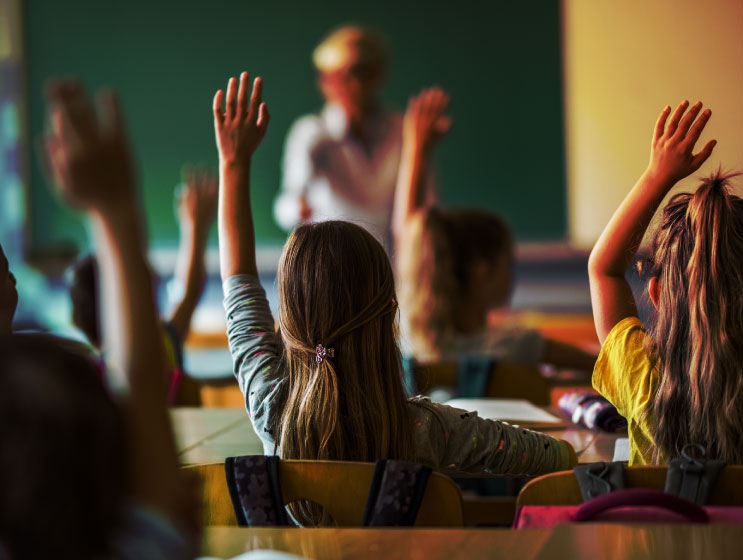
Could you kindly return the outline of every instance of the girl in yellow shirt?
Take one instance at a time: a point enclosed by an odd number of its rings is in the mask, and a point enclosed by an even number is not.
[[[686,443],[702,443],[708,456],[743,464],[743,266],[743,200],[727,191],[729,176],[717,173],[705,180],[695,192],[674,195],[664,209],[649,257],[640,271],[648,280],[648,292],[657,312],[649,331],[640,323],[632,294],[624,275],[657,208],[675,183],[696,171],[709,157],[716,142],[711,140],[696,154],[693,149],[712,113],[699,102],[690,107],[686,100],[673,112],[666,106],[657,121],[651,147],[650,164],[607,225],[588,260],[594,320],[603,347],[593,374],[593,386],[614,404],[629,422],[631,455],[630,464],[659,464],[678,456]]]

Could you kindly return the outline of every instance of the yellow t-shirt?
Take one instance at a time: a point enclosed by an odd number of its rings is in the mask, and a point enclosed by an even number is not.
[[[627,317],[615,325],[604,342],[593,372],[592,381],[593,387],[615,406],[620,414],[627,419],[630,445],[630,458],[629,465],[653,464],[652,456],[655,448],[655,443],[649,428],[652,418],[646,418],[643,413],[657,390],[658,376],[657,368],[653,368],[644,346],[645,339],[649,336],[637,317]]]

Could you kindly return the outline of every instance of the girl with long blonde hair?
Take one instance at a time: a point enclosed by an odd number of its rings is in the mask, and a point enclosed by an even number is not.
[[[371,461],[388,458],[416,461],[448,473],[534,474],[569,468],[576,460],[569,444],[538,433],[479,418],[476,414],[432,403],[426,399],[405,398],[395,324],[397,308],[392,269],[383,247],[367,232],[354,224],[336,221],[301,226],[293,232],[284,249],[278,270],[279,308],[279,333],[274,332],[273,319],[257,275],[249,182],[250,160],[266,131],[270,114],[262,100],[262,80],[256,78],[250,97],[247,73],[242,74],[239,81],[231,77],[225,96],[221,89],[214,98],[214,118],[220,162],[219,227],[221,272],[224,284],[228,336],[236,374],[254,427],[263,442],[265,451],[285,458]]]
[[[686,444],[703,444],[708,456],[734,463],[743,463],[743,305],[741,294],[743,284],[743,200],[729,192],[729,179],[735,175],[712,174],[694,192],[675,195],[664,208],[648,259],[641,266],[642,276],[648,279],[648,293],[657,312],[648,331],[640,324],[632,294],[624,276],[657,207],[674,184],[697,170],[711,154],[715,141],[710,141],[696,154],[693,150],[711,114],[699,101],[689,109],[685,100],[668,119],[672,109],[666,106],[657,122],[651,148],[650,165],[610,221],[590,255],[589,268],[595,324],[603,346],[593,376],[594,386],[607,397],[630,422],[630,464],[663,463],[679,456]]]

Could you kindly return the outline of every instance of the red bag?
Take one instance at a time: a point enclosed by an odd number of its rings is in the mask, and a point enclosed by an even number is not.
[[[674,495],[650,489],[624,489],[601,495],[578,506],[522,506],[517,512],[512,527],[516,529],[531,528],[548,529],[562,523],[589,522],[633,524],[678,523],[743,524],[743,507],[715,506],[700,506]]]

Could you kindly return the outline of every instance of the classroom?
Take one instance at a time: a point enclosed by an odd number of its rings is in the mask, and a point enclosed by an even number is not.
[[[290,560],[304,559],[575,558],[737,558],[743,541],[743,146],[743,1],[548,0],[378,3],[198,1],[0,0],[0,559],[72,558]]]

